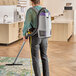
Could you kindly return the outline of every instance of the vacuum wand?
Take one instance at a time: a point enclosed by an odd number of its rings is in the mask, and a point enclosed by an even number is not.
[[[15,60],[12,64],[6,64],[7,66],[18,65],[23,65],[21,64],[16,64],[16,62],[23,48],[25,44],[25,41],[24,41],[18,54]]]
[[[23,65],[21,64],[16,64],[16,62],[23,48],[25,44],[25,41],[24,41],[18,54],[16,57],[16,58],[12,64],[5,64],[5,65],[10,66],[19,65]],[[25,37],[27,40],[28,38],[28,37],[32,36],[33,32],[32,35],[29,31],[28,33]]]

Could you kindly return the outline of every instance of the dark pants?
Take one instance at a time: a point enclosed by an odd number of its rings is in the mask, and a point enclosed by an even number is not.
[[[40,53],[42,62],[43,72],[43,76],[49,76],[49,69],[48,64],[47,51],[47,45],[48,45],[47,41],[48,43],[47,38],[43,38],[43,39],[38,38],[38,36],[36,35],[32,37],[31,51],[32,57],[33,68],[34,70],[35,76],[41,76],[39,65],[39,51],[40,49]]]

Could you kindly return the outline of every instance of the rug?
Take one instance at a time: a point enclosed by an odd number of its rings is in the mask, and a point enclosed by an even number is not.
[[[10,63],[14,63],[12,62],[16,59],[13,57],[0,57],[0,76],[31,76],[31,68],[32,60],[29,58],[18,58],[17,62],[15,63],[19,63],[18,64],[20,63],[24,65],[19,66],[5,66],[4,64]],[[32,68],[32,76],[34,76],[34,73]],[[41,65],[41,59],[40,62],[40,70],[42,66]]]

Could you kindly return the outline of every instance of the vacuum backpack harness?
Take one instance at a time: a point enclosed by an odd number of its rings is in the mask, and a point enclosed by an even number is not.
[[[38,15],[39,16],[38,19],[38,37],[41,38],[46,38],[47,36],[47,38],[51,36],[51,19],[50,12],[46,11],[45,7],[44,9],[42,9]]]
[[[35,8],[33,7],[29,9],[32,9],[36,12],[37,16],[37,26],[36,33],[38,33],[38,37],[41,38],[47,38],[51,36],[51,16],[49,11],[45,8],[43,8],[39,11]]]

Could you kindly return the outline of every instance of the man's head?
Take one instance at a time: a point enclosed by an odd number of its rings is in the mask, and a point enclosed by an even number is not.
[[[33,6],[39,5],[40,4],[40,0],[31,0]]]

